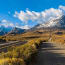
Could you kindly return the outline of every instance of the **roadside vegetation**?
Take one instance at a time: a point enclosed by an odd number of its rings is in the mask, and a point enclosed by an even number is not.
[[[4,52],[0,53],[0,65],[28,65],[31,60],[34,54],[35,55],[37,52],[38,48],[42,42],[42,41],[46,42],[47,40],[48,39],[38,38],[37,39],[29,40],[26,44],[15,47],[11,47],[7,50],[9,51],[5,53]]]
[[[54,31],[51,33],[51,38],[50,42],[58,43],[65,44],[65,30],[59,30],[57,31],[58,30]]]
[[[27,43],[23,45],[15,46],[16,45],[6,48],[8,49],[6,53],[5,52],[1,52],[0,55],[0,65],[29,65],[29,61],[30,63],[32,61],[32,57],[35,56],[41,43],[44,42],[48,42],[51,37],[50,43],[51,42],[60,43],[65,44],[65,31],[64,30],[60,31],[56,30],[57,31],[52,31],[44,30],[46,31],[42,30],[38,30],[38,31],[29,32],[22,34],[16,35],[12,35],[0,36],[0,42],[4,42],[2,43],[6,42],[13,41],[27,41]]]

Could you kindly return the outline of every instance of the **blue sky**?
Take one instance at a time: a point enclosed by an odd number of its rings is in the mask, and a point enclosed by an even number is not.
[[[14,24],[15,26],[18,25],[18,26],[30,26],[30,27],[36,25],[38,22],[41,22],[38,20],[37,19],[33,19],[33,16],[35,16],[36,15],[38,17],[37,14],[41,13],[43,11],[44,12],[46,10],[51,8],[54,8],[54,11],[55,11],[55,9],[59,9],[59,6],[62,5],[61,8],[65,7],[65,0],[0,0],[0,21],[5,20],[7,21]],[[23,17],[29,16],[29,15],[27,15],[28,14],[27,12],[29,11],[30,12],[32,13],[33,10],[35,13],[34,13],[35,15],[31,16],[31,18],[28,17],[26,20],[21,19],[20,17],[17,16],[20,14],[20,15],[24,15],[20,12],[23,11],[26,14],[26,16]],[[14,15],[16,16],[14,17]],[[17,12],[15,13],[15,12]],[[36,13],[38,13],[36,14]],[[63,7],[62,6],[63,6]],[[52,10],[52,9],[51,10]],[[46,12],[47,13],[47,12]],[[27,14],[26,13],[27,13]],[[56,13],[55,13],[56,14]],[[32,19],[31,18],[32,18]],[[33,20],[32,20],[33,19]],[[40,19],[41,20],[41,19]],[[3,23],[4,23],[4,22]],[[2,23],[1,24],[2,24]]]

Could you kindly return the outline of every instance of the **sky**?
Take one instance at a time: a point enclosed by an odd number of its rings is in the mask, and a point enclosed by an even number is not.
[[[0,0],[0,26],[2,26],[9,27],[9,26],[22,28],[26,29],[25,28],[27,29],[36,25],[40,23],[43,23],[51,19],[59,17],[65,13],[65,0]]]

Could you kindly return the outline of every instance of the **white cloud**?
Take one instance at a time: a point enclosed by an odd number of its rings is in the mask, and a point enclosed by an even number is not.
[[[23,25],[25,26],[15,26],[22,29],[29,29],[31,28],[27,25]]]
[[[59,8],[59,9],[63,11],[63,14],[65,14],[65,6],[60,5]]]
[[[27,21],[26,13],[22,11],[21,10],[19,14],[16,10],[14,17],[16,17],[20,19],[22,21]],[[25,19],[25,17],[26,17],[26,18]]]
[[[7,20],[4,19],[0,22],[4,23],[7,23]]]
[[[13,24],[12,22],[5,19],[3,19],[0,24],[0,27],[3,26],[7,28],[10,27],[17,27],[23,29],[29,29],[31,28],[27,25],[22,26],[17,23]]]
[[[29,29],[31,28],[27,25],[22,26],[17,23],[13,24],[13,23],[5,19],[4,18],[1,22],[0,27],[3,26],[7,28],[8,27],[17,27],[23,29]]]
[[[14,17],[16,17],[22,21],[22,22],[26,22],[30,20],[34,21],[37,20],[40,15],[40,13],[33,11],[26,10],[26,12],[22,11],[21,10],[19,14],[17,11],[16,11],[14,15]]]
[[[25,29],[29,29],[31,28],[27,25],[23,26],[20,28]]]
[[[35,21],[39,23],[45,22],[49,20],[54,18],[61,17],[63,15],[65,10],[65,6],[60,5],[58,8],[59,9],[52,8],[44,10],[46,11],[37,12],[33,11],[29,11],[28,8],[26,11],[22,11],[18,12],[17,11],[15,12],[14,17],[15,17],[22,21],[22,22],[26,22],[25,23],[29,21],[30,20],[35,22]]]
[[[60,5],[59,7],[60,9],[65,11],[65,6]]]
[[[14,27],[14,24],[12,22],[8,21],[5,19],[4,18],[1,22],[0,26],[9,27],[9,26]]]

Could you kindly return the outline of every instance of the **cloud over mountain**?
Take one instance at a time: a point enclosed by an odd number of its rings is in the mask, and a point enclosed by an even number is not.
[[[9,27],[9,26],[13,27],[17,27],[25,29],[28,29],[32,26],[29,24],[31,20],[32,22],[36,23],[34,22],[39,23],[44,23],[45,21],[45,23],[49,21],[54,19],[59,18],[63,15],[65,14],[65,6],[60,5],[59,7],[55,9],[55,8],[46,9],[46,10],[40,12],[32,11],[29,10],[27,8],[26,11],[22,11],[22,10],[19,12],[15,11],[14,17],[17,18],[22,21],[21,23],[25,25],[21,26],[23,25],[19,25],[19,22],[14,23],[14,22],[9,21],[5,19],[4,19],[0,22],[0,26],[2,26]],[[12,14],[10,12],[7,13]],[[23,22],[25,23],[22,23]],[[52,22],[55,23],[53,25],[56,23]],[[50,24],[50,23],[49,22],[49,24]]]
[[[9,27],[14,27],[14,24],[11,22],[5,19],[3,19],[0,24],[0,26]]]
[[[57,9],[53,8],[47,9],[45,11],[37,12],[33,11],[29,11],[28,9],[25,11],[21,11],[19,12],[15,11],[14,17],[15,17],[22,21],[23,22],[28,23],[26,22],[31,21],[35,22],[35,21],[39,23],[42,23],[50,20],[51,19],[61,17],[63,14],[64,16],[65,10],[65,6],[60,5]]]
[[[29,29],[31,28],[27,25],[23,25],[25,26],[15,26],[18,28],[25,29]]]
[[[18,25],[18,23],[15,24],[10,21],[9,21],[5,19],[3,19],[0,23],[0,27],[3,26],[6,28],[10,27],[14,28],[15,27],[23,29],[28,29],[31,28],[27,25],[21,26],[23,25]]]

